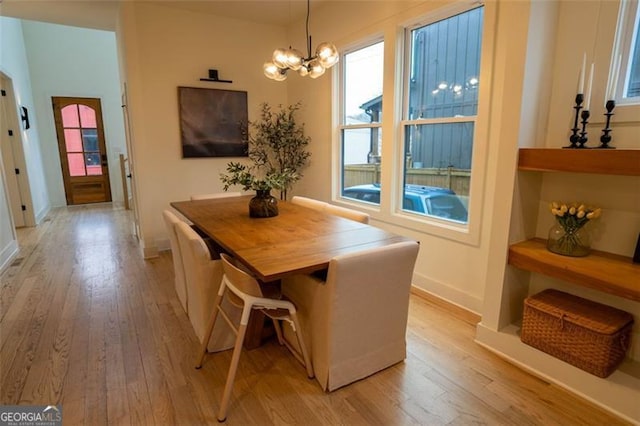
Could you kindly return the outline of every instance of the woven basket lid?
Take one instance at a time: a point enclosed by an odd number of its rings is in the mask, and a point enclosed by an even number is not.
[[[608,335],[613,334],[633,322],[633,316],[628,312],[557,290],[553,289],[548,289],[529,297],[525,300],[525,304],[531,307],[563,320],[579,325],[595,332]]]

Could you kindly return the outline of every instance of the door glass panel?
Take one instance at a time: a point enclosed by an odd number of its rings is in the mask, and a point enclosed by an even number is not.
[[[61,109],[63,127],[67,128],[70,127],[80,127],[77,107],[76,103],[65,107]]]
[[[97,129],[82,129],[82,137],[83,141],[84,151],[99,151],[98,144]]]
[[[94,109],[91,108],[85,105],[78,105],[80,112],[81,126],[84,128],[97,128],[96,121],[96,115]]]
[[[102,171],[100,159],[100,155],[97,153],[92,153],[88,154],[85,154],[85,159],[87,170],[87,175],[101,175]]]
[[[70,176],[85,176],[84,155],[81,153],[71,153],[67,154],[69,169]]]
[[[67,152],[82,152],[82,144],[80,134],[80,130],[76,129],[64,129],[66,149]]]

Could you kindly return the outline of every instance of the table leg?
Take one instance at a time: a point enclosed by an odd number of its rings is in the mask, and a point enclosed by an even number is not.
[[[272,337],[275,333],[272,321],[265,316],[261,311],[252,311],[249,320],[244,341],[244,348],[248,350],[258,348],[262,343],[265,340]],[[260,283],[263,293],[268,296],[280,294],[280,280],[268,283]]]
[[[247,327],[244,342],[244,348],[248,350],[258,348],[262,344],[263,338],[270,337],[266,335],[268,331],[267,317],[260,311],[252,311]]]

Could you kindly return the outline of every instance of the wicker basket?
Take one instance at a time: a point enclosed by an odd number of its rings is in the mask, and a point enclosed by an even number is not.
[[[548,289],[527,298],[524,305],[523,325],[521,331],[521,341],[599,377],[608,377],[623,360],[630,343],[630,337],[633,324],[633,316],[627,312],[553,289]]]

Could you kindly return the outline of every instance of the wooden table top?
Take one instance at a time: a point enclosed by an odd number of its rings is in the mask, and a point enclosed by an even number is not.
[[[386,245],[411,239],[365,224],[283,201],[278,201],[279,215],[271,218],[249,218],[248,204],[252,196],[247,196],[205,200],[172,202],[171,206],[179,212],[231,254],[240,260],[255,273],[258,278],[265,282],[276,280],[292,274],[307,273],[328,268],[329,260],[338,255]]]

